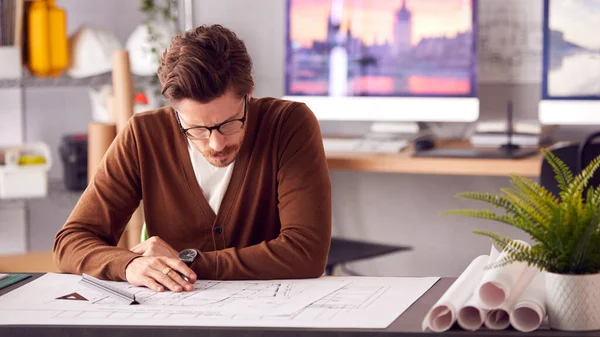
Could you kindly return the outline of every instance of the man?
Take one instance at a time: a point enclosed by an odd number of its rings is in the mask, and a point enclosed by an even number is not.
[[[318,277],[324,272],[331,234],[331,185],[318,122],[305,104],[271,98],[253,99],[252,63],[244,44],[233,32],[219,25],[199,27],[174,38],[162,57],[158,72],[163,94],[171,106],[135,115],[111,145],[93,179],[55,239],[54,259],[62,272],[90,275],[109,280],[126,280],[135,285],[146,286],[157,291],[169,290],[174,291],[191,290],[196,279],[261,279]],[[115,247],[127,222],[139,204],[142,200],[148,234],[153,237],[130,250]],[[188,259],[189,267],[180,260],[180,251]]]

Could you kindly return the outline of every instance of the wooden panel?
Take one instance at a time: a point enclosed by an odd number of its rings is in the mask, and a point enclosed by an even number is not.
[[[23,272],[27,273],[38,272],[59,272],[53,260],[53,254],[50,252],[37,252],[15,255],[0,255],[0,272],[9,272],[16,273]]]

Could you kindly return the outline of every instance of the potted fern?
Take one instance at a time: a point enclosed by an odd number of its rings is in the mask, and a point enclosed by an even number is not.
[[[553,167],[560,191],[560,196],[556,197],[543,187],[527,178],[516,175],[511,176],[511,188],[502,189],[502,195],[472,192],[460,193],[456,197],[483,202],[503,210],[502,214],[487,210],[454,210],[445,213],[496,221],[518,228],[526,232],[534,243],[530,248],[490,231],[474,231],[474,233],[490,238],[499,248],[508,252],[508,258],[499,265],[515,262],[525,262],[542,270],[546,275],[546,305],[550,327],[554,329],[575,331],[600,330],[600,186],[595,188],[588,187],[589,181],[600,165],[600,157],[596,158],[575,177],[565,163],[549,151],[543,150],[544,159]]]

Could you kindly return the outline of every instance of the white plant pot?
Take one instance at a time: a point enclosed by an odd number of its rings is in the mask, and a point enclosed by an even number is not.
[[[547,311],[550,328],[559,330],[576,331],[600,330],[600,274],[578,275],[567,275],[551,273],[547,272],[545,277],[546,283],[545,290]]]

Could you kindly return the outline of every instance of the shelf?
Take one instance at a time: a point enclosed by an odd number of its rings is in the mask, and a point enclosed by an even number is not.
[[[24,206],[27,204],[38,202],[42,202],[50,200],[54,203],[66,204],[69,208],[73,207],[81,196],[84,191],[73,191],[67,189],[63,180],[49,179],[48,182],[48,192],[46,196],[40,197],[22,198],[0,199],[0,211],[4,207],[9,208],[19,206]]]
[[[15,88],[21,87],[26,88],[60,87],[96,87],[108,84],[112,84],[112,74],[108,73],[80,79],[72,78],[65,74],[55,78],[46,78],[33,76],[24,70],[22,78],[18,79],[0,79],[0,89]],[[133,82],[134,86],[141,86],[151,84],[153,79],[153,76],[137,76],[133,75]]]

